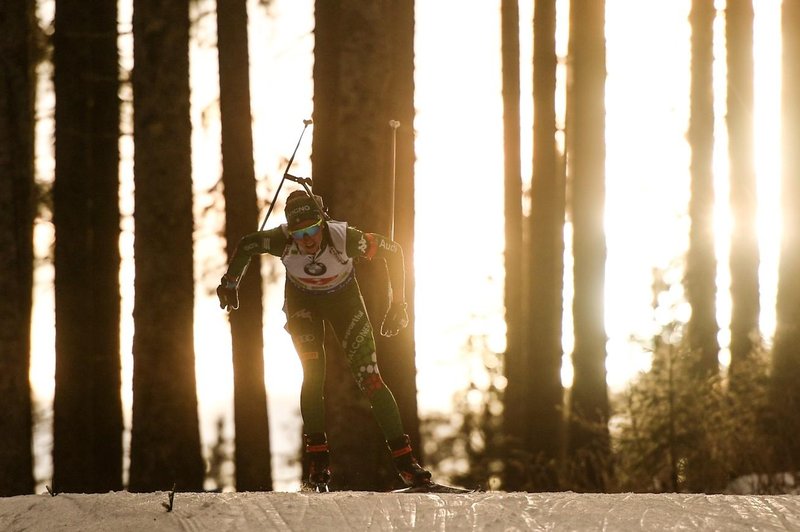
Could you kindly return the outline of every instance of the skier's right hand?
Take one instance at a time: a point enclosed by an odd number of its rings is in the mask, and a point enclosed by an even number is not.
[[[238,309],[239,305],[238,290],[238,284],[236,280],[229,277],[226,273],[222,278],[220,284],[216,290],[220,304],[220,308],[229,311]]]
[[[398,334],[400,330],[406,327],[409,321],[406,309],[407,306],[405,302],[396,303],[392,302],[389,307],[380,328],[381,335],[385,337],[392,337]]]

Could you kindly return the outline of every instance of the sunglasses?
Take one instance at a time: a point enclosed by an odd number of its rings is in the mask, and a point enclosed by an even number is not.
[[[301,229],[290,231],[292,237],[297,240],[302,240],[307,234],[309,237],[313,237],[322,229],[322,220],[319,221],[310,226]]]

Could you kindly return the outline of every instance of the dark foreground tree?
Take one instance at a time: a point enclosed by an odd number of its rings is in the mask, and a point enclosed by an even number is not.
[[[135,187],[135,282],[133,355],[134,359],[130,481],[130,491],[147,491],[171,489],[199,491],[203,488],[204,469],[199,434],[193,337],[193,312],[194,292],[192,231],[191,128],[189,106],[189,1],[134,0],[133,17],[134,47],[133,93],[134,99]]]
[[[217,4],[221,129],[223,172],[222,176],[225,199],[225,232],[228,256],[232,255],[238,239],[256,229],[259,223],[254,171],[249,82],[249,63],[246,0],[219,0]],[[272,490],[267,402],[264,380],[262,304],[262,277],[260,273],[260,256],[252,256],[248,270],[240,285],[241,304],[239,311],[229,314],[231,327],[234,381],[235,465],[236,488],[240,491]]]
[[[0,497],[34,493],[32,447],[31,390],[29,378],[33,264],[34,178],[34,37],[35,21],[33,0],[8,0],[0,3],[0,293],[4,294],[0,300],[0,404]]]
[[[391,192],[392,119],[401,122],[397,130],[396,201],[395,239],[403,246],[406,268],[406,298],[412,325],[392,339],[376,338],[381,370],[398,403],[405,428],[415,446],[419,445],[414,356],[413,301],[414,291],[413,268],[413,166],[414,160],[413,137],[413,1],[371,2],[319,0],[315,4],[314,131],[312,163],[317,192],[323,195],[334,219],[346,220],[360,229],[389,235],[392,224]],[[357,390],[336,342],[329,342],[326,398],[328,403],[327,414],[335,486],[353,489],[380,489],[394,484],[396,477],[388,459],[388,450],[365,402]],[[369,314],[374,324],[379,324],[388,305],[385,267],[379,262],[365,262],[358,264],[358,274]]]
[[[56,173],[54,185],[56,358],[53,435],[53,488],[57,491],[80,492],[104,492],[122,489],[122,448],[123,426],[121,400],[119,249],[120,218],[119,209],[119,119],[117,31],[117,3],[113,0],[103,0],[89,4],[80,0],[62,0],[56,4],[54,46],[54,81],[56,96],[55,151]]]

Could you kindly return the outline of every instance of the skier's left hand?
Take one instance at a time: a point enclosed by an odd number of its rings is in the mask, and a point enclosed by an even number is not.
[[[216,290],[220,304],[220,308],[227,310],[229,312],[232,310],[238,309],[239,305],[238,292],[238,283],[226,275],[222,277],[220,284]]]
[[[406,309],[406,302],[398,303],[392,302],[389,307],[381,325],[381,335],[385,337],[391,337],[397,335],[399,331],[407,326],[409,321]]]

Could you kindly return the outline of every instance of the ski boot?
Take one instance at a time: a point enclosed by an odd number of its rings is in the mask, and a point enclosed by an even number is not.
[[[391,449],[394,466],[404,484],[408,487],[421,487],[431,485],[431,473],[420,466],[413,453],[408,435],[404,435],[387,442],[390,450]]]
[[[308,485],[313,491],[320,492],[329,492],[328,485],[331,479],[331,474],[329,466],[330,458],[326,435],[325,433],[314,433],[304,435],[305,446],[305,450],[308,462]]]

